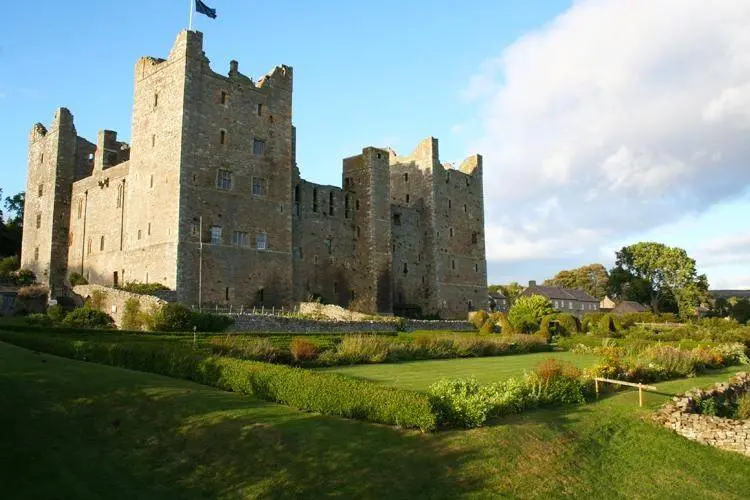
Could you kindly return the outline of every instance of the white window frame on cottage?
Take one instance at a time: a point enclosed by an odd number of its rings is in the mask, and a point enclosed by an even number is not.
[[[256,249],[259,250],[266,250],[267,248],[267,233],[260,233],[256,235]]]
[[[252,195],[262,197],[266,195],[266,182],[265,178],[253,176],[252,181]]]
[[[239,247],[249,247],[249,233],[242,231],[234,231],[232,237],[232,245]]]
[[[214,245],[220,245],[222,236],[222,230],[221,226],[215,225],[210,227],[210,243]]]
[[[568,309],[572,309],[571,310],[575,307],[573,307],[573,303],[572,301],[568,301]]]
[[[216,180],[216,188],[222,190],[228,191],[232,189],[233,180],[232,171],[227,169],[217,169]]]

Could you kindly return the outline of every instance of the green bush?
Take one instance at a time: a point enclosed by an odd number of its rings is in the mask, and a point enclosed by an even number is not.
[[[153,312],[149,321],[149,329],[156,331],[170,332],[191,331],[195,330],[203,332],[219,332],[225,330],[234,322],[230,317],[208,313],[204,313],[193,311],[177,303],[167,303],[162,306]]]
[[[123,330],[142,330],[145,323],[143,313],[141,310],[141,305],[139,300],[135,298],[130,298],[125,301],[123,309],[122,322],[121,326]]]
[[[88,297],[87,302],[90,307],[94,309],[101,310],[105,307],[105,303],[107,298],[107,293],[103,290],[97,289],[93,289],[91,293],[90,297]]]
[[[541,322],[544,317],[555,312],[552,306],[547,298],[541,295],[531,295],[529,296],[523,296],[518,298],[508,312],[508,320],[515,330],[524,333],[532,333],[538,331]]]
[[[5,281],[16,281],[11,276],[19,269],[20,265],[20,259],[18,255],[14,256],[11,256],[0,259],[0,280]]]
[[[750,420],[750,393],[746,393],[738,398],[737,403],[737,409],[735,413],[735,418],[743,420]]]
[[[346,335],[338,345],[336,352],[338,359],[345,364],[372,363],[379,363],[385,361],[389,352],[389,341],[381,337],[374,335]]]
[[[517,333],[513,327],[510,323],[506,314],[502,312],[496,312],[491,315],[490,318],[500,330],[500,334],[511,335]]]
[[[36,281],[36,276],[34,272],[30,270],[25,269],[21,269],[12,274],[14,280],[17,285],[22,286],[33,285]]]
[[[64,319],[66,312],[63,307],[59,303],[49,307],[47,311],[47,314],[51,320],[55,323],[61,323]]]
[[[143,283],[132,281],[122,284],[121,289],[132,293],[148,295],[161,291],[171,290],[167,287],[159,283]]]
[[[109,329],[114,327],[114,321],[111,316],[101,311],[97,310],[86,305],[70,312],[66,315],[62,322],[64,326],[78,328]]]
[[[489,314],[484,310],[479,310],[472,313],[470,321],[476,330],[480,330],[485,324],[489,318]]]
[[[469,428],[478,427],[484,424],[493,406],[490,391],[479,385],[475,379],[458,379],[454,380],[441,380],[431,385],[429,389],[431,404],[437,416],[438,421],[450,427],[460,427]]]
[[[33,326],[37,326],[48,327],[53,325],[53,321],[47,314],[39,313],[32,313],[25,317],[25,321],[27,325]]]
[[[247,360],[260,361],[272,363],[288,363],[292,361],[291,354],[274,345],[269,338],[243,337],[238,337],[233,335],[229,335],[225,338],[215,338],[210,340],[210,349],[214,354],[233,357]]]
[[[374,383],[335,374],[271,364],[207,355],[191,349],[159,346],[146,343],[102,343],[84,340],[74,340],[63,337],[50,337],[0,331],[2,340],[24,347],[64,357],[100,363],[190,380],[224,390],[254,395],[262,399],[290,406],[302,410],[424,430],[436,429],[438,422],[427,395],[413,391],[387,387]]]
[[[479,328],[479,333],[482,334],[491,334],[496,332],[496,326],[492,319],[487,319],[483,325]]]
[[[81,274],[76,272],[72,272],[69,276],[68,280],[71,286],[75,287],[76,286],[85,285],[89,285],[88,280]]]

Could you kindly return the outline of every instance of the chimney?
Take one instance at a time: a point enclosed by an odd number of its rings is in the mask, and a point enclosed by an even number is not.
[[[529,280],[529,285],[527,286],[531,287],[535,287],[536,285],[536,281],[534,280]]]

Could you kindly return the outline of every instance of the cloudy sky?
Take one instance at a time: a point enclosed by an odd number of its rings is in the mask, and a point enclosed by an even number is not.
[[[473,151],[484,154],[489,282],[544,280],[561,269],[599,262],[611,267],[616,249],[636,241],[653,240],[686,248],[715,288],[750,288],[750,2],[742,0],[557,0],[526,2],[507,0],[465,1],[459,9],[451,0],[358,2],[326,1],[307,3],[291,0],[262,3],[213,0],[219,19],[196,18],[196,27],[205,33],[205,49],[215,71],[226,72],[230,58],[240,60],[240,70],[257,77],[282,62],[295,68],[294,120],[298,129],[298,159],[304,176],[318,182],[340,184],[340,160],[367,145],[390,146],[406,154],[425,136],[439,136],[442,160],[456,162]],[[48,1],[11,3],[0,20],[0,182],[6,194],[25,188],[26,136],[34,121],[49,122],[56,107],[66,105],[74,113],[79,134],[92,139],[100,128],[116,129],[126,141],[129,137],[133,63],[142,55],[165,56],[187,17],[186,1],[66,2]]]

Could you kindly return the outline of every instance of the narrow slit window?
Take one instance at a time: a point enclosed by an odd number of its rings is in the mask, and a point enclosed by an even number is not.
[[[104,246],[105,238],[106,237],[102,236],[100,238],[100,251],[104,251]]]
[[[334,194],[335,193],[331,192],[329,194],[329,215],[333,216],[334,214]]]
[[[224,145],[225,143],[226,145],[226,130],[222,129],[220,131],[220,144]]]
[[[312,198],[312,211],[317,213],[318,209],[318,192],[316,188],[313,189]]]
[[[220,96],[220,102],[222,105],[226,105],[228,101],[228,95],[226,91],[221,91]]]

